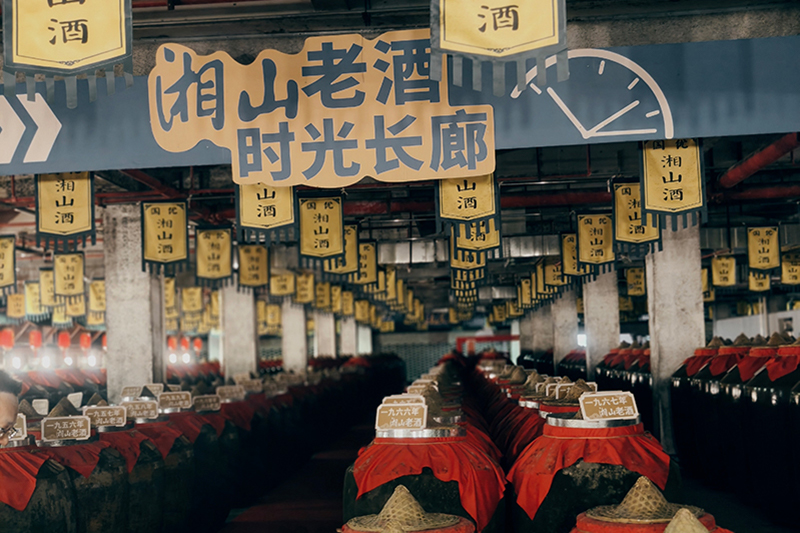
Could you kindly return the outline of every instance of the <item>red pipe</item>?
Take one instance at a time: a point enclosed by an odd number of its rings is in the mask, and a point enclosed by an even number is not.
[[[731,191],[723,194],[722,198],[727,201],[741,201],[764,200],[787,199],[800,198],[800,186],[794,185],[788,185],[786,186],[775,186],[760,188],[754,188],[737,191]]]
[[[782,157],[791,152],[800,145],[800,136],[796,133],[790,133],[730,168],[719,180],[719,185],[725,188],[731,188]]]

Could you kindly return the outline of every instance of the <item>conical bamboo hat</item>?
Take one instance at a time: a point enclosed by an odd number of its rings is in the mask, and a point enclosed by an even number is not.
[[[346,523],[351,530],[371,532],[400,533],[422,531],[453,526],[459,522],[459,516],[436,513],[426,513],[422,507],[411,494],[405,486],[399,484],[380,513],[376,515],[368,515],[354,518]]]
[[[664,533],[709,533],[705,526],[701,523],[695,515],[687,509],[679,509],[675,516],[670,522],[664,531]]]
[[[637,480],[634,486],[619,505],[601,506],[587,511],[587,516],[597,520],[624,523],[649,523],[670,522],[679,510],[686,509],[695,516],[700,516],[704,512],[700,508],[669,503],[655,485],[647,478],[643,476]]]

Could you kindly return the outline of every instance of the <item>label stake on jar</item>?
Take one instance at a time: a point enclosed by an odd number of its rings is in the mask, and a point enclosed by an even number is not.
[[[89,418],[92,427],[124,427],[127,421],[127,415],[125,406],[87,406],[83,408],[83,414]]]
[[[428,408],[426,404],[412,403],[404,404],[381,404],[377,410],[376,421],[376,430],[380,431],[400,429],[425,429],[427,425],[427,416]]]
[[[67,417],[51,417],[43,418],[41,422],[41,434],[43,442],[49,442],[67,440],[88,440],[91,435],[91,423],[89,417],[85,416],[69,416]]]
[[[193,407],[196,412],[213,412],[220,411],[221,405],[221,399],[219,395],[213,394],[215,395],[205,395],[195,396],[193,399]]]
[[[158,408],[158,402],[151,400],[146,400],[142,401],[130,401],[122,402],[121,406],[125,406],[128,420],[139,419],[155,419],[159,417]]]
[[[22,440],[27,438],[27,422],[26,415],[18,412],[16,423],[15,421],[14,428],[16,432],[13,438],[8,439],[12,441]]]
[[[187,391],[182,391],[180,392],[164,392],[159,395],[158,400],[159,409],[163,411],[168,410],[175,410],[190,409],[192,406],[192,402],[191,393]]]
[[[581,414],[585,420],[627,420],[636,419],[639,415],[638,408],[633,394],[629,392],[617,391],[606,391],[602,392],[583,393],[579,399]]]
[[[223,401],[232,401],[245,400],[246,392],[243,386],[239,385],[235,385],[233,386],[221,386],[217,387],[216,392],[220,397]]]

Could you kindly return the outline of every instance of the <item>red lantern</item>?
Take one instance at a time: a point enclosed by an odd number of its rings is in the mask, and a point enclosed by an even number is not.
[[[38,350],[42,345],[42,334],[40,330],[32,330],[29,334],[29,343],[30,347],[34,350]]]
[[[63,331],[58,334],[58,345],[63,351],[69,348],[71,344],[71,337],[68,331]]]
[[[105,334],[103,334],[102,341],[102,345],[103,349],[107,349],[107,335]]]
[[[14,346],[15,342],[14,335],[14,331],[10,328],[4,328],[0,333],[0,347],[6,350],[11,350]]]
[[[183,352],[188,352],[190,347],[190,342],[188,338],[186,337],[182,337],[180,342],[181,348]]]
[[[193,340],[193,346],[195,354],[199,355],[201,353],[203,346],[203,342],[201,338],[198,337]]]
[[[80,345],[81,349],[85,351],[90,349],[92,344],[92,333],[85,332],[80,334]]]
[[[177,349],[177,338],[174,336],[169,336],[167,340],[168,347],[170,351],[175,352]]]

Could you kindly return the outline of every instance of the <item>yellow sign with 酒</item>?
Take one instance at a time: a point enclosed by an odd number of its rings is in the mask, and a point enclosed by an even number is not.
[[[637,267],[633,268],[628,268],[626,271],[627,293],[630,296],[643,296],[646,294],[645,277],[645,273],[644,268]]]
[[[14,288],[16,284],[15,237],[14,235],[0,237],[0,290],[10,288]],[[52,280],[52,269],[48,271]]]
[[[342,291],[341,297],[342,303],[342,310],[341,312],[343,316],[353,316],[355,312],[354,297],[354,293],[351,291]]]
[[[185,202],[142,202],[143,259],[145,263],[166,264],[178,263],[188,259],[187,207]]]
[[[266,247],[262,245],[246,245],[240,244],[238,247],[238,256],[239,260],[238,273],[238,282],[240,286],[251,287],[262,287],[267,285],[269,281],[269,273],[268,252]]]
[[[616,241],[637,244],[658,240],[660,234],[657,221],[651,226],[644,225],[641,206],[641,192],[639,183],[614,183],[614,194],[615,237]]]
[[[203,289],[200,287],[186,287],[181,289],[181,311],[185,314],[202,312],[204,307],[203,296]]]
[[[246,240],[250,241],[247,230],[253,230],[258,233],[273,230],[294,224],[295,220],[293,187],[272,187],[259,183],[238,185],[237,212],[240,232],[244,233]]]
[[[643,154],[644,161],[642,182],[644,189],[643,193],[644,209],[647,212],[676,213],[700,209],[704,206],[703,183],[700,146],[695,139],[672,139],[661,141],[648,141],[644,143]]]
[[[101,279],[90,281],[89,290],[89,311],[96,312],[106,312],[106,304],[105,281]]]
[[[470,221],[487,217],[492,215],[496,212],[497,204],[494,176],[491,174],[469,178],[446,180],[439,180],[439,216],[444,219],[463,221]]]
[[[42,308],[40,298],[40,285],[36,282],[26,282],[24,289],[26,315],[31,316],[36,316],[45,314],[46,311]]]
[[[84,276],[84,255],[81,253],[71,253],[69,254],[56,254],[54,261],[54,291],[56,297],[62,297],[73,298],[79,296],[83,296],[85,291]]]
[[[450,267],[459,270],[470,270],[481,269],[486,266],[486,254],[484,254],[469,250],[462,250],[455,247],[454,245],[456,237],[454,232],[451,227],[450,246]]]
[[[463,224],[460,225],[459,234],[457,238],[456,247],[460,249],[465,249],[477,251],[491,250],[500,246],[500,233],[497,226],[495,217],[480,222],[469,224],[470,233],[468,237],[466,231],[467,225]]]
[[[338,197],[330,197],[326,198],[305,198],[299,200],[300,242],[300,254],[304,256],[321,259],[339,256],[344,253],[344,244],[342,198]]]
[[[544,279],[545,285],[552,286],[563,286],[567,284],[567,282],[564,278],[562,272],[562,266],[561,262],[548,261],[544,265]]]
[[[340,274],[351,274],[357,272],[359,268],[359,256],[358,225],[344,225],[344,254],[343,258],[338,258],[326,261],[324,268],[325,272]]]
[[[730,256],[728,257],[717,256],[712,258],[711,264],[712,280],[712,285],[716,287],[721,287],[734,286],[736,283],[736,262],[735,257]]]
[[[311,304],[314,300],[315,293],[314,288],[315,282],[313,273],[305,273],[296,275],[296,288],[294,302],[300,304]]]
[[[21,319],[25,317],[26,311],[25,294],[10,294],[6,296],[6,316],[11,319]]]
[[[271,296],[290,296],[295,294],[296,280],[294,273],[289,272],[284,274],[276,274],[271,276],[270,281],[269,292]]]
[[[578,227],[578,262],[585,264],[598,265],[615,261],[615,255],[613,247],[612,222],[611,217],[606,215],[577,215]]]
[[[196,233],[196,257],[197,261],[196,270],[197,278],[214,281],[232,277],[232,233],[231,228],[226,229],[198,229]]]
[[[577,251],[577,234],[561,234],[561,248],[562,274],[570,276],[583,276],[589,274],[589,267],[584,265],[579,267]]]
[[[359,243],[359,268],[356,281],[357,284],[362,285],[377,283],[378,279],[377,266],[377,244],[372,243]]]
[[[78,237],[92,233],[94,226],[93,213],[92,181],[88,172],[49,174],[38,175],[36,179],[37,234],[41,236],[60,238],[70,236]]]
[[[781,268],[781,284],[796,285],[800,284],[800,253],[793,252],[791,253],[786,253],[782,255]]]
[[[748,256],[749,268],[755,270],[771,270],[780,267],[780,250],[779,233],[777,225],[770,227],[762,227],[748,228]]]
[[[762,272],[752,271],[752,269],[749,273],[748,282],[748,287],[750,291],[755,292],[759,292],[768,291],[770,288],[770,277],[768,273]]]
[[[54,270],[51,268],[42,268],[39,273],[40,297],[41,305],[46,308],[54,308],[57,304],[55,297],[54,274]],[[0,247],[2,247],[2,240],[0,240]]]

